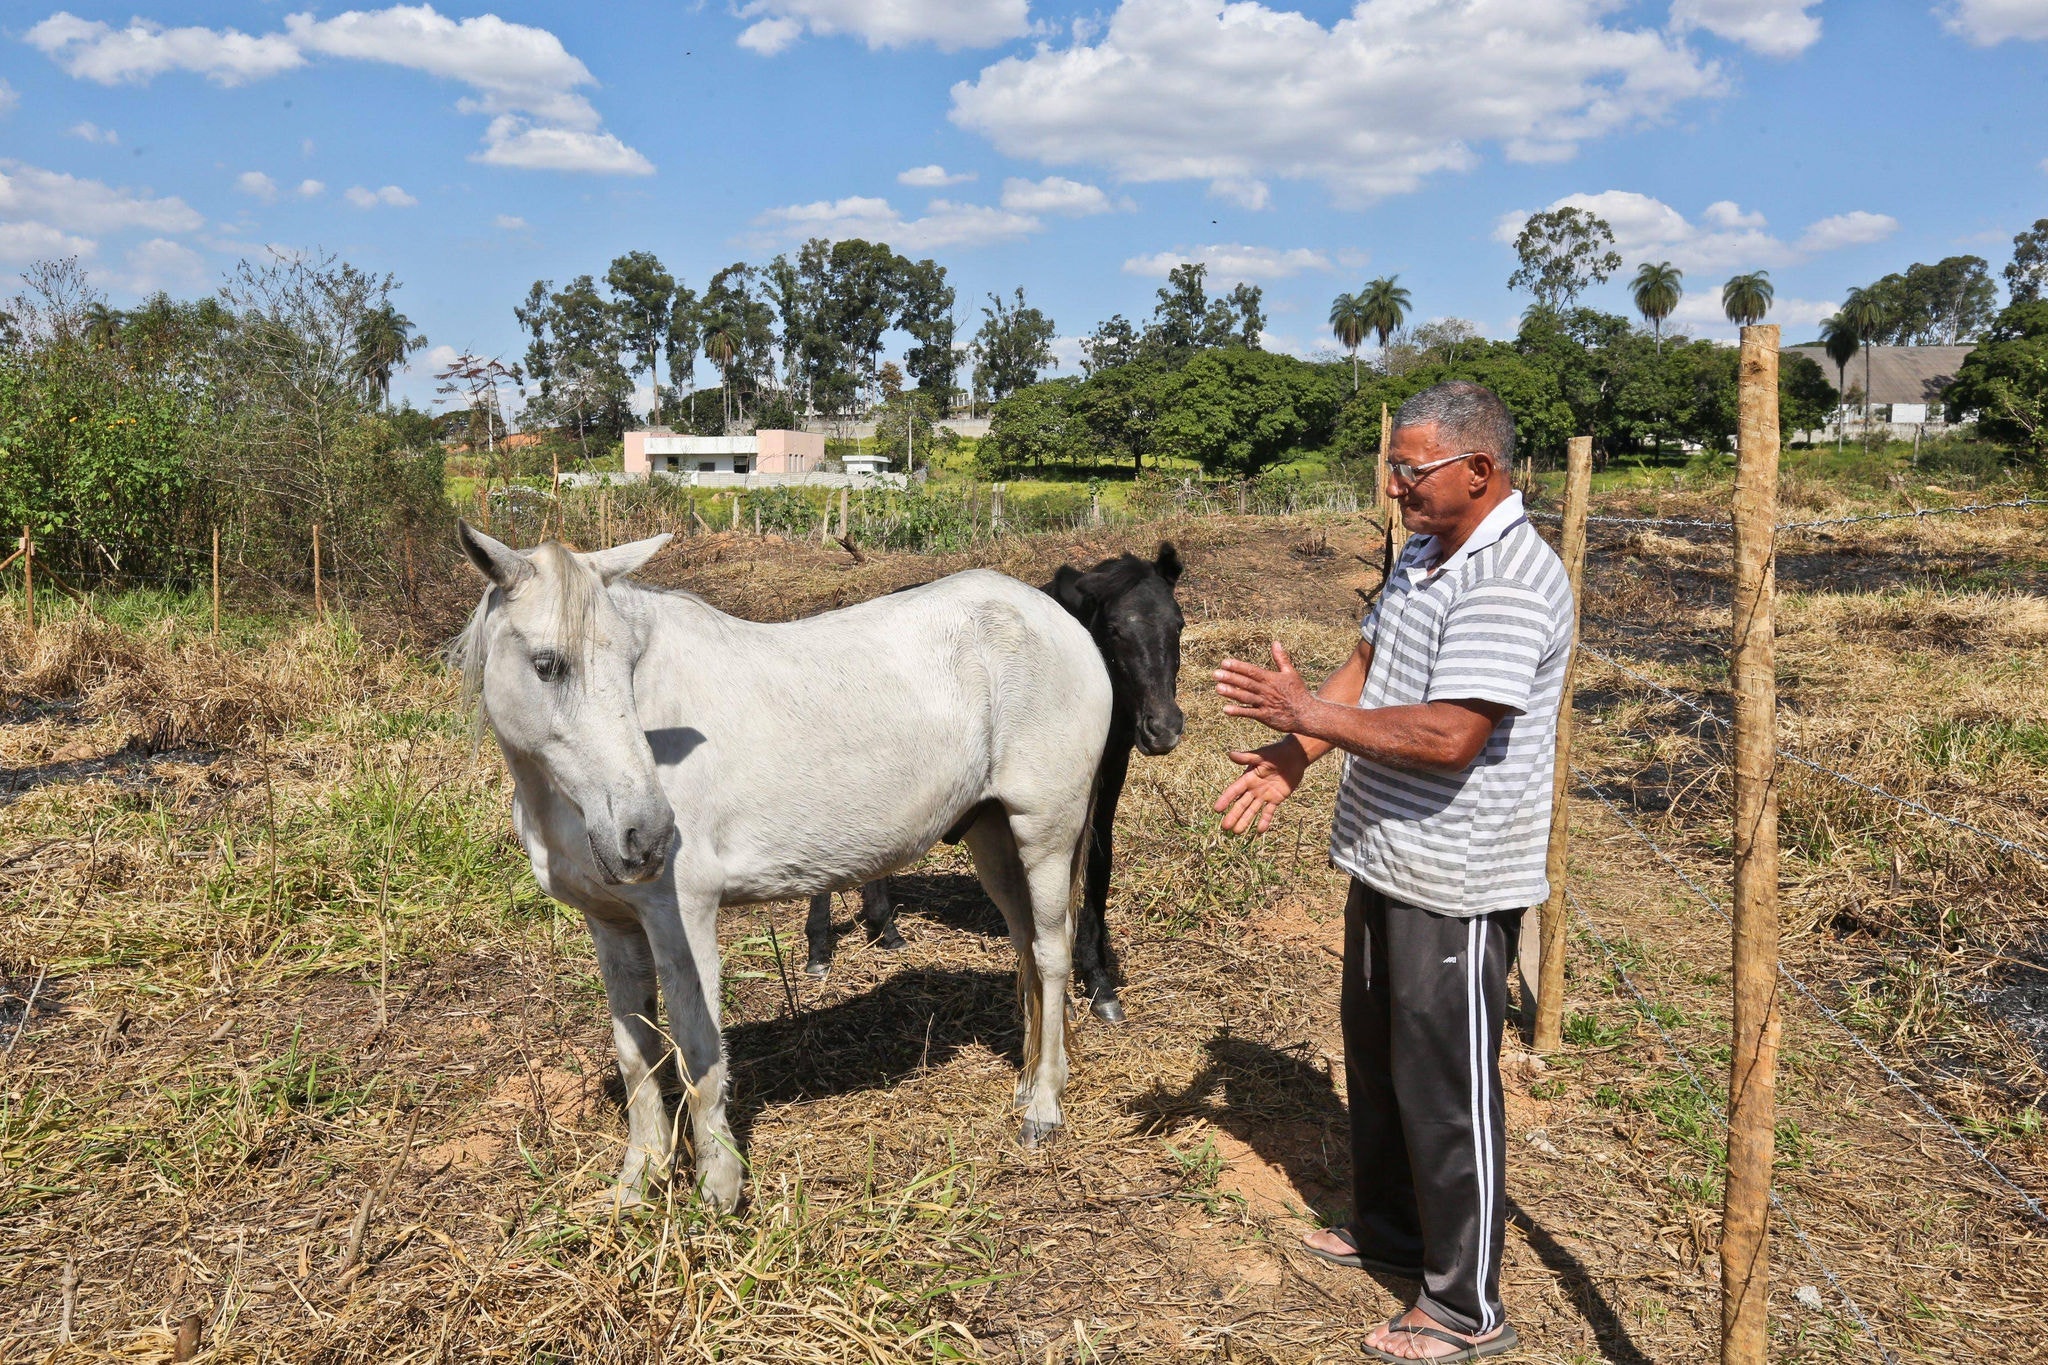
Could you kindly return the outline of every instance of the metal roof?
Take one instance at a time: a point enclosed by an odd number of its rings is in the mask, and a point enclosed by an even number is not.
[[[1975,348],[1968,344],[1949,346],[1873,346],[1859,352],[1847,365],[1846,382],[1850,388],[1864,386],[1866,357],[1869,365],[1869,401],[1875,404],[1908,403],[1936,403],[1954,379],[1964,357]],[[1831,382],[1841,382],[1842,377],[1822,346],[1785,347],[1781,353],[1801,354],[1815,361]]]

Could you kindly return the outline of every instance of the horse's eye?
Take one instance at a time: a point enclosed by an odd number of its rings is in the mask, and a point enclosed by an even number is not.
[[[532,661],[537,676],[545,681],[551,682],[558,681],[566,675],[568,668],[566,661],[559,654],[552,651],[538,651],[533,656]]]

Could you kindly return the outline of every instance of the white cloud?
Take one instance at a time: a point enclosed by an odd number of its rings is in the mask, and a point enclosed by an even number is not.
[[[429,373],[445,369],[460,359],[460,353],[453,345],[437,344],[430,347],[424,354],[422,360],[408,361],[407,370],[422,369]]]
[[[794,43],[802,36],[803,24],[799,20],[783,17],[762,19],[746,28],[736,40],[739,46],[749,49],[762,56],[774,56]]]
[[[364,210],[379,206],[404,207],[416,206],[418,200],[396,185],[387,185],[373,191],[361,186],[353,186],[344,192],[344,198],[353,206]]]
[[[112,187],[101,182],[35,167],[0,157],[0,215],[39,220],[64,229],[91,233],[138,229],[160,232],[189,232],[202,226],[204,219],[180,199]]]
[[[314,154],[315,148],[314,140],[310,138],[303,138],[300,145],[301,153],[303,157],[310,157]]]
[[[82,19],[61,10],[28,30],[23,39],[56,62],[69,75],[107,85],[144,82],[172,69],[194,72],[227,87],[266,77],[303,65],[305,59],[295,44],[283,35],[252,36],[233,29],[168,28],[137,17],[119,31],[105,22]]]
[[[296,188],[295,193],[302,198],[316,198],[325,192],[326,187],[324,183],[316,179],[307,178],[302,180]]]
[[[1294,179],[1320,181],[1346,202],[1411,191],[1433,174],[1476,166],[1478,143],[1497,142],[1514,161],[1569,157],[1583,141],[1655,121],[1682,101],[1723,92],[1722,74],[1671,34],[1605,24],[1609,0],[1471,0],[1457,5],[1398,0],[1363,0],[1329,28],[1299,13],[1248,0],[1123,0],[1101,34],[999,61],[952,88],[952,120],[987,137],[1004,153],[1051,163],[1099,165],[1128,181]],[[1484,79],[1447,78],[1454,72],[1485,72]]]
[[[1782,265],[1808,255],[1879,240],[1897,228],[1889,216],[1859,210],[1823,219],[1809,226],[1795,246],[1770,233],[1763,213],[1745,211],[1731,201],[1717,201],[1703,210],[1697,223],[1658,199],[1634,192],[1611,190],[1595,194],[1575,193],[1553,202],[1548,209],[1570,206],[1588,210],[1608,223],[1615,236],[1615,247],[1630,268],[1639,262],[1668,260],[1692,274]],[[1511,244],[1529,215],[1517,211],[1503,216],[1495,226],[1495,240]]]
[[[906,219],[887,200],[873,197],[849,197],[834,201],[820,201],[771,209],[754,220],[769,233],[769,240],[800,240],[813,236],[837,240],[855,237],[886,242],[900,250],[920,251],[954,247],[971,247],[1021,238],[1044,229],[1044,223],[1034,216],[1005,209],[957,203],[941,199],[931,200],[923,216]]]
[[[38,259],[67,256],[90,257],[96,252],[97,243],[90,239],[63,232],[39,221],[0,222],[0,263],[25,264]]]
[[[69,134],[87,142],[104,145],[116,145],[119,141],[117,133],[110,129],[103,129],[89,121],[81,121],[67,130]]]
[[[493,120],[486,134],[486,149],[471,156],[472,161],[511,168],[613,174],[649,175],[656,169],[647,158],[608,132],[529,124],[517,115],[503,115]]]
[[[740,44],[764,55],[773,55],[797,40],[805,29],[818,36],[845,34],[863,39],[870,49],[929,43],[944,51],[992,45],[1025,34],[1029,28],[1027,0],[866,0],[749,0],[738,9],[740,18],[757,20],[739,36]]]
[[[1738,328],[1727,320],[1722,307],[1719,284],[1686,292],[1666,327],[1667,336],[1673,326],[1693,335],[1733,340],[1738,335]],[[1837,311],[1839,302],[1779,296],[1773,300],[1766,320],[1787,329],[1787,342],[1796,339],[1788,334],[1795,329],[1811,328]]]
[[[1892,216],[1859,210],[1817,220],[1803,232],[1799,241],[1799,250],[1810,253],[1828,251],[1850,246],[1867,244],[1886,239],[1898,229],[1898,222]]]
[[[1947,29],[1978,45],[1989,46],[2010,39],[2048,40],[2048,4],[2040,0],[1953,0],[1939,11]]]
[[[237,176],[234,185],[236,191],[267,203],[274,201],[278,193],[278,187],[275,181],[265,173],[253,170],[244,172]]]
[[[202,258],[194,251],[181,243],[162,238],[153,238],[128,249],[124,254],[125,271],[118,277],[120,283],[137,294],[149,294],[161,289],[190,287],[200,281],[204,274]]]
[[[12,111],[19,103],[19,94],[4,78],[0,78],[0,116]]]
[[[1260,211],[1270,208],[1270,191],[1266,182],[1253,178],[1224,177],[1212,181],[1208,189],[1209,195],[1247,210]]]
[[[901,171],[897,176],[898,183],[916,188],[942,188],[973,181],[977,178],[976,172],[949,173],[942,165],[930,164]]]
[[[494,226],[501,230],[510,231],[517,231],[526,230],[529,226],[526,220],[519,216],[500,214],[493,219]]]
[[[1801,53],[1821,38],[1821,21],[1809,13],[1821,0],[1672,0],[1671,23],[1679,33],[1699,28],[1768,56],[1789,57]]]
[[[1050,176],[1039,181],[1011,178],[1005,180],[1000,201],[1003,208],[1026,214],[1053,214],[1076,217],[1106,213],[1121,208],[1128,210],[1135,207],[1128,199],[1116,203],[1099,187],[1059,176]]]
[[[472,159],[493,165],[637,174],[653,169],[645,158],[602,129],[602,121],[580,88],[596,84],[588,68],[549,30],[510,22],[490,14],[456,20],[424,4],[347,12],[322,21],[310,13],[288,15],[282,33],[253,36],[231,29],[167,28],[138,18],[122,30],[60,12],[32,28],[25,37],[72,76],[105,84],[144,82],[173,70],[195,72],[228,86],[302,67],[310,55],[389,64],[460,83],[474,93],[457,102],[459,111],[491,116],[485,149]]]
[[[1124,273],[1162,279],[1178,265],[1199,262],[1208,266],[1207,279],[1211,284],[1288,279],[1305,271],[1330,271],[1334,266],[1326,254],[1306,248],[1285,249],[1232,243],[1196,247],[1186,250],[1163,251],[1127,259],[1122,266]]]

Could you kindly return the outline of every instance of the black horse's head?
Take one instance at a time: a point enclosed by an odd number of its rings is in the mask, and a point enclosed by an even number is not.
[[[1147,755],[1167,754],[1179,743],[1185,720],[1175,698],[1184,618],[1173,593],[1183,568],[1174,545],[1163,542],[1152,562],[1128,553],[1085,571],[1062,565],[1046,590],[1090,630],[1107,664],[1115,694],[1113,728],[1128,727],[1138,748]]]

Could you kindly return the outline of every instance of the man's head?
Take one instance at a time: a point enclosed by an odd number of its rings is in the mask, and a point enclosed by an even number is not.
[[[1515,421],[1504,403],[1487,387],[1467,381],[1451,381],[1431,387],[1405,401],[1394,415],[1388,460],[1394,472],[1391,490],[1399,499],[1404,527],[1412,532],[1463,539],[1511,490]]]

